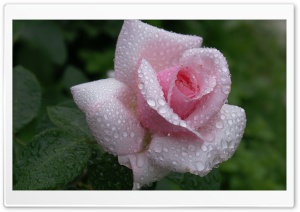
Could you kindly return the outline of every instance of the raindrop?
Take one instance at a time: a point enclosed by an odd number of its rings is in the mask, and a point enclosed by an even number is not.
[[[222,140],[221,144],[224,149],[228,147],[228,144],[226,140]]]
[[[165,99],[164,101],[161,97],[159,100],[158,98],[158,104],[162,106],[165,105]]]
[[[177,161],[173,161],[172,163],[173,165],[177,165],[178,164]]]
[[[205,151],[203,152],[207,151],[207,147],[204,143],[201,147],[202,151]]]
[[[198,171],[200,171],[204,170],[205,166],[204,163],[200,162],[197,162],[196,165]]]
[[[147,102],[149,106],[154,107],[156,104],[154,99],[150,98],[146,100],[148,101]]]
[[[229,70],[225,67],[223,67],[222,70],[223,72],[227,72]]]
[[[123,132],[123,137],[127,137],[128,135],[128,133],[127,132]]]
[[[224,120],[226,117],[223,115],[221,115],[221,119]]]
[[[154,146],[154,150],[156,153],[160,153],[162,151],[162,147],[160,145],[156,145]]]
[[[114,132],[113,136],[115,137],[113,138],[118,138],[119,137],[119,133],[118,132]]]
[[[168,152],[168,150],[165,146],[163,149],[164,152]]]
[[[216,128],[221,129],[223,128],[223,122],[219,121],[217,122],[216,123]]]
[[[184,121],[180,121],[179,125],[180,123],[180,126],[185,127],[187,126],[185,122]]]
[[[228,124],[231,125],[232,125],[232,120],[228,120]]]
[[[134,132],[130,132],[130,137],[134,137],[135,133],[134,135]]]
[[[223,85],[222,90],[224,94],[229,94],[230,92],[231,87],[227,85],[225,86],[224,87]]]
[[[142,82],[138,84],[139,89],[142,89],[143,87],[143,83]]]
[[[187,153],[186,152],[182,152],[182,156],[185,157],[187,156]]]
[[[158,112],[161,114],[165,114],[167,111],[165,107],[162,106],[158,108]]]

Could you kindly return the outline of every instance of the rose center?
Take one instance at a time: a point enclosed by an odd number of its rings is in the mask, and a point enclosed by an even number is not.
[[[181,93],[182,93],[188,97],[192,98],[193,97],[200,91],[200,85],[198,84],[199,80],[197,78],[199,77],[195,71],[194,71],[190,68],[187,67],[182,69],[178,72],[177,77],[175,83],[175,84]]]

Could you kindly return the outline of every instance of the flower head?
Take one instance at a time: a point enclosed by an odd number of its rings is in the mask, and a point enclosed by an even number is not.
[[[181,172],[188,172],[198,175],[203,176],[210,172],[214,166],[230,158],[238,146],[243,135],[246,122],[245,111],[239,107],[225,104],[231,88],[231,80],[227,62],[225,58],[218,50],[210,48],[201,48],[202,38],[196,36],[182,35],[166,31],[135,20],[125,21],[119,36],[115,56],[115,78],[96,81],[75,86],[71,88],[74,99],[79,108],[86,114],[87,122],[97,142],[107,151],[119,157],[119,163],[132,169],[134,176],[134,187],[138,188],[141,186],[158,180],[172,171]]]

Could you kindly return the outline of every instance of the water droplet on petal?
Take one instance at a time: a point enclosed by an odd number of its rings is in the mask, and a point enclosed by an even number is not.
[[[205,151],[203,152],[207,151],[207,147],[204,143],[201,147],[202,151]]]
[[[221,129],[223,128],[223,122],[220,121],[216,122],[216,126],[215,124],[216,128]]]
[[[156,153],[160,153],[162,151],[162,147],[160,145],[156,145],[154,146],[154,150]]]
[[[164,100],[160,98],[159,100],[158,98],[158,104],[162,106],[166,105],[165,104],[165,100]]]
[[[222,87],[222,90],[224,94],[229,94],[231,89],[231,87],[227,85],[226,85]]]
[[[197,162],[196,165],[198,171],[200,171],[204,170],[205,166],[204,163],[200,162]]]
[[[180,126],[185,127],[187,126],[185,122],[184,121],[180,121],[179,125],[180,123]]]
[[[158,112],[161,114],[165,114],[167,111],[167,109],[165,107],[161,106],[158,108]]]
[[[154,107],[156,104],[154,99],[150,98],[146,100],[148,101],[147,102],[149,106]]]
[[[223,148],[227,148],[228,146],[228,144],[226,140],[222,140],[221,144]]]
[[[128,133],[127,132],[123,132],[123,137],[127,137],[128,135]]]
[[[114,132],[113,136],[115,137],[113,138],[118,138],[119,137],[119,133],[118,132]]]
[[[130,132],[130,137],[134,137],[135,133],[134,135],[134,132]]]

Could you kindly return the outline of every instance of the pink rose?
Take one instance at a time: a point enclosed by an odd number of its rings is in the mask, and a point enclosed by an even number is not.
[[[227,62],[225,58],[218,50],[211,48],[200,48],[202,41],[201,37],[177,34],[160,29],[135,20],[131,20],[124,23],[118,39],[115,56],[115,78],[106,79],[78,85],[71,88],[74,99],[79,108],[86,114],[87,122],[96,140],[107,151],[118,156],[119,163],[132,169],[134,176],[134,188],[139,188],[143,185],[156,181],[173,171],[184,173],[188,172],[198,175],[203,176],[210,172],[214,166],[230,158],[236,149],[243,135],[246,122],[245,111],[239,107],[225,104],[231,87],[231,80]]]

